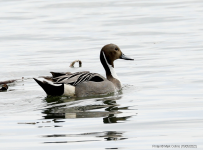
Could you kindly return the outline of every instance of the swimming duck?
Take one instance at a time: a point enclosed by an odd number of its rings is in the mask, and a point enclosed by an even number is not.
[[[7,91],[8,87],[8,85],[7,84],[3,84],[1,88],[0,87],[0,92]]]
[[[114,60],[118,59],[131,60],[135,60],[130,58],[123,54],[118,46],[114,44],[107,44],[101,49],[100,54],[100,60],[106,72],[106,78],[101,75],[97,73],[91,73],[87,71],[81,72],[72,73],[68,72],[65,73],[61,72],[51,72],[53,77],[52,78],[52,83],[45,81],[41,81],[35,78],[34,79],[43,89],[46,93],[47,95],[58,96],[64,95],[65,96],[78,97],[82,97],[100,95],[105,94],[112,93],[121,89],[121,84],[119,79],[114,69]]]

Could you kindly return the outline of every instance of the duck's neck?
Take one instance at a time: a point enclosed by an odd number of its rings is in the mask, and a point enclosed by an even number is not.
[[[120,80],[117,75],[114,69],[114,65],[112,61],[112,65],[111,63],[110,65],[103,51],[101,51],[100,55],[100,59],[103,66],[106,72],[106,76],[109,81],[113,82],[113,85],[114,83],[116,87],[120,88]]]

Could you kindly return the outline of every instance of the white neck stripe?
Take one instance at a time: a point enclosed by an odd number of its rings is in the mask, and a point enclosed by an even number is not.
[[[113,67],[111,67],[113,66],[109,64],[107,60],[103,51],[102,52],[107,65],[108,66],[112,76],[114,77],[112,78],[115,78],[120,81],[120,80],[115,71]]]

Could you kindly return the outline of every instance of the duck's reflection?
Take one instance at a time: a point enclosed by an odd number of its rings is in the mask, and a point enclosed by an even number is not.
[[[46,143],[67,143],[72,142],[70,143],[75,142],[83,142],[96,141],[100,141],[100,138],[104,139],[108,141],[114,140],[113,141],[119,140],[123,140],[128,138],[124,138],[123,135],[124,132],[110,131],[106,131],[108,132],[94,132],[90,133],[74,134],[59,134],[45,135],[41,137],[49,138],[66,137],[67,137],[67,141],[60,141],[54,142],[56,141],[50,142],[43,142]],[[74,137],[76,139],[75,141],[71,140]],[[87,138],[90,140],[80,140],[83,139],[87,139]],[[69,142],[69,137],[71,138],[70,141]],[[93,138],[95,139],[91,139],[91,137]],[[94,138],[96,137],[97,139]]]
[[[98,98],[82,99],[67,99],[60,97],[54,97],[54,99],[53,100],[50,96],[46,98],[47,107],[43,111],[45,120],[46,119],[52,119],[55,123],[59,123],[67,121],[69,121],[64,119],[83,118],[102,118],[103,123],[117,123],[126,121],[127,119],[131,117],[132,116],[126,116],[123,112],[129,109],[128,107],[122,107],[118,104],[120,99],[123,97],[119,96],[111,96],[109,97]],[[117,140],[122,140],[126,139],[123,134],[125,132],[117,131],[106,131],[102,132],[94,132],[78,134],[61,134],[45,135],[42,137],[49,138],[48,142],[43,142],[46,143],[61,143],[84,142],[97,141],[104,140],[108,141]],[[66,141],[59,141],[55,139],[57,137],[66,137]],[[74,136],[74,141],[73,139]]]
[[[103,118],[103,122],[106,123],[116,123],[120,121],[124,121],[131,117],[132,116],[120,117],[115,117],[115,116],[110,114],[109,116],[108,114],[108,117]]]
[[[118,103],[117,105],[117,100],[121,99],[121,96],[113,96],[106,98],[82,100],[84,99],[66,99],[59,97],[48,97],[45,99],[47,103],[47,108],[42,112],[45,114],[44,118],[47,119],[54,119],[57,123],[57,119],[64,119],[83,118],[98,118],[102,117],[103,119],[103,123],[116,123],[121,122],[127,120],[131,116],[127,116],[117,117],[118,114],[122,114],[122,110],[128,110],[128,107],[120,107]]]

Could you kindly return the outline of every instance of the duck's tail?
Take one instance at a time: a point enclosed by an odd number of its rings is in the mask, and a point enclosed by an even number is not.
[[[43,89],[46,93],[48,95],[56,96],[60,96],[64,94],[64,85],[62,84],[52,84],[45,81],[43,81],[43,82],[35,78],[33,78]]]

